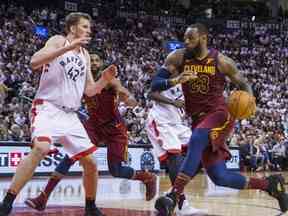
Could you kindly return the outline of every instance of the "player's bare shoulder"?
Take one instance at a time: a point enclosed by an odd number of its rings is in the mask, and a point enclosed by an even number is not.
[[[45,45],[46,47],[49,46],[58,47],[56,48],[60,47],[63,47],[65,45],[66,39],[64,36],[60,35],[55,35],[51,37],[50,37],[46,43]]]
[[[173,65],[178,67],[179,66],[181,65],[184,54],[184,49],[178,49],[168,54],[168,56],[166,58],[165,62],[165,66]]]
[[[179,72],[178,71],[181,66],[183,61],[184,53],[185,49],[177,49],[170,53],[169,54],[166,58],[165,60],[165,64],[164,64],[166,68],[167,68],[169,72],[174,74],[175,72]]]
[[[221,53],[219,53],[218,58],[218,69],[225,74],[229,76],[230,75],[234,75],[232,74],[238,73],[238,71],[235,61],[229,57]]]

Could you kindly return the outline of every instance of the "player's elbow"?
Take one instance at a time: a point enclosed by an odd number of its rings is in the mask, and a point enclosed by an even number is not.
[[[41,67],[41,66],[35,57],[32,57],[30,61],[30,68],[34,71],[35,71]]]
[[[87,97],[91,97],[95,95],[95,92],[90,88],[86,88],[84,93]]]
[[[149,91],[148,96],[149,99],[151,100],[155,100],[155,98],[159,95],[159,91],[151,91],[153,90]]]
[[[31,59],[30,63],[30,67],[33,71],[37,69],[37,65],[34,60]]]

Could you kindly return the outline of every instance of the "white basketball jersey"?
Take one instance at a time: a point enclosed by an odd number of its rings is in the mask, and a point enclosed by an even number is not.
[[[43,66],[43,70],[41,75],[39,87],[36,94],[35,98],[40,99],[50,102],[57,106],[65,106],[65,107],[77,110],[81,106],[81,101],[84,91],[86,79],[87,69],[87,64],[83,49],[81,47],[80,52],[76,53],[75,51],[69,51],[51,61],[50,63]],[[65,46],[70,42],[66,41]]]
[[[155,101],[153,101],[153,106],[150,110],[149,114],[153,116],[158,122],[165,123],[173,123],[177,124],[179,123],[183,123],[184,109],[180,109],[172,105],[162,103]],[[172,100],[175,100],[180,99],[184,100],[184,98],[181,85],[179,84],[167,90],[161,92],[160,94]]]

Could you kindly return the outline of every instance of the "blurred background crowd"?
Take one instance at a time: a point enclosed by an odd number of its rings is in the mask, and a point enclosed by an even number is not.
[[[138,107],[131,109],[120,104],[119,108],[129,130],[129,142],[134,145],[149,144],[145,130],[145,123],[149,109],[152,105],[148,95],[152,75],[162,65],[167,52],[163,44],[168,41],[181,40],[186,25],[181,17],[185,16],[192,20],[196,17],[209,24],[210,36],[210,46],[216,48],[236,61],[238,67],[251,83],[257,99],[257,112],[254,118],[237,122],[235,130],[229,141],[229,145],[233,147],[240,147],[242,166],[254,171],[267,170],[283,170],[288,168],[288,111],[287,107],[288,101],[288,32],[285,24],[287,13],[281,5],[278,9],[276,15],[274,10],[262,4],[236,5],[224,1],[201,1],[207,3],[198,5],[197,10],[189,4],[190,9],[183,4],[173,4],[169,1],[123,1],[118,1],[118,7],[121,11],[111,16],[112,11],[117,9],[113,1],[96,1],[99,9],[90,11],[94,17],[92,47],[102,47],[108,57],[107,61],[117,63],[119,71],[119,77],[124,85],[133,93],[139,103]],[[0,7],[0,141],[30,141],[29,120],[28,114],[32,100],[36,91],[39,73],[33,73],[29,67],[30,56],[45,43],[46,39],[43,35],[35,34],[35,26],[45,26],[49,35],[60,33],[63,28],[63,18],[69,11],[46,5],[39,5],[39,8],[30,8],[20,0],[16,5],[8,1],[4,2]],[[274,23],[270,25],[252,25],[260,16],[267,17],[273,17]],[[155,20],[154,16],[146,16],[148,13],[173,17],[173,24],[165,19],[161,22]],[[240,16],[247,18],[243,25],[238,21],[228,24],[228,20],[236,20]],[[227,84],[227,93],[235,87]],[[218,25],[217,19],[221,20],[222,25]],[[215,25],[210,24],[213,17]],[[224,29],[222,19],[226,20]],[[153,9],[162,8],[158,11]],[[174,18],[179,15],[179,19]]]

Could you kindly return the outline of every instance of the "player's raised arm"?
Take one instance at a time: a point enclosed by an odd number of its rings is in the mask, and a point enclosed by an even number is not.
[[[117,73],[117,68],[115,65],[111,65],[105,69],[102,73],[100,78],[95,82],[91,70],[91,59],[89,54],[86,50],[85,54],[87,62],[87,72],[86,83],[84,93],[86,95],[89,97],[91,97],[97,94],[101,93],[102,89],[106,87],[114,78],[115,80],[115,76]]]
[[[57,57],[62,55],[66,52],[69,51],[86,44],[90,41],[90,37],[82,37],[77,39],[72,42],[68,46],[64,46],[65,44],[66,38],[60,35],[56,35],[52,37],[47,41],[45,46],[34,54],[31,59],[30,63],[31,69],[35,70],[50,62]]]
[[[172,81],[171,83],[171,75],[176,73],[177,69],[180,64],[178,51],[177,50],[171,53],[166,57],[164,65],[157,71],[156,75],[152,78],[151,89],[152,93],[154,91],[161,91],[166,90],[175,85]]]
[[[127,89],[123,86],[122,85],[119,79],[113,79],[111,82],[111,84],[115,87],[117,92],[119,96],[120,101],[122,101],[128,106],[134,107],[137,106],[138,103],[134,97],[129,91],[128,89]]]
[[[228,76],[232,83],[233,83],[241,90],[246,91],[252,95],[253,95],[253,91],[250,84],[248,82],[245,77],[242,76],[242,75],[236,66],[235,62],[230,58],[222,54],[219,54],[219,64],[218,66],[219,70],[227,76]]]
[[[154,92],[149,92],[149,98],[160,103],[172,105],[178,108],[183,108],[185,105],[184,101],[180,99],[174,100],[171,99],[162,95],[161,95],[159,91],[152,91]]]
[[[181,67],[183,58],[184,49],[178,49],[180,50],[176,50],[168,55],[163,66],[159,69],[155,76],[152,79],[151,87],[151,91],[161,91],[166,90],[178,84],[184,83],[190,80],[195,78],[195,75],[190,73],[185,72],[181,73],[182,72],[178,70],[182,68]]]

